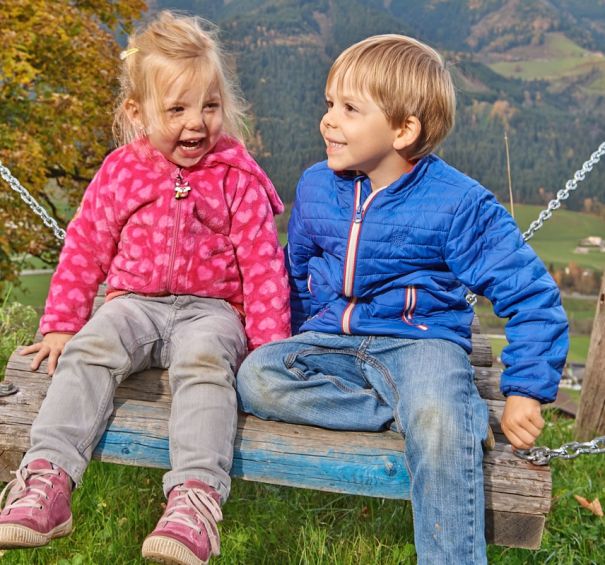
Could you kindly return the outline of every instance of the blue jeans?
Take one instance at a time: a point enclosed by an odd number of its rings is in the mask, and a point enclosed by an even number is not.
[[[237,378],[237,389],[242,409],[261,418],[335,429],[376,431],[394,427],[404,435],[406,443],[405,456],[410,477],[416,548],[419,563],[469,565],[486,563],[482,447],[488,428],[488,411],[474,384],[472,367],[464,350],[450,341],[425,339],[416,340],[375,336],[351,336],[306,332],[289,339],[268,344],[251,353],[241,366]]]

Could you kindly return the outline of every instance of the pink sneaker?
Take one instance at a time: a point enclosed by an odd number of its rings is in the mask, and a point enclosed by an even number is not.
[[[154,530],[145,540],[142,547],[142,557],[161,563],[175,565],[206,565],[212,555],[220,555],[220,541],[217,523],[223,519],[219,503],[220,497],[217,491],[203,482],[196,480],[190,480],[171,489],[165,511]]]
[[[6,485],[0,496],[0,548],[38,547],[47,544],[51,539],[68,535],[72,529],[72,517],[70,508],[71,492],[71,481],[68,475],[60,468],[43,459],[36,459],[24,468],[15,472],[16,478]],[[6,495],[6,505],[2,507]]]

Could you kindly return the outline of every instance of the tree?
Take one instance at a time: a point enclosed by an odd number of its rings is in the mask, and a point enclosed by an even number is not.
[[[0,159],[43,206],[64,226],[81,197],[84,189],[110,148],[112,112],[116,96],[119,46],[115,36],[127,32],[146,7],[144,0],[1,0],[0,5],[0,35],[2,42],[0,53]],[[49,263],[55,261],[61,245],[4,181],[0,181],[0,281],[15,280],[17,267],[13,260],[18,254],[29,253]]]

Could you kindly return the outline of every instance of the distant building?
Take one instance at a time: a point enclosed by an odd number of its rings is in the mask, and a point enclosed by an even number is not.
[[[602,237],[598,236],[590,236],[580,241],[580,246],[585,247],[604,247],[605,243]]]

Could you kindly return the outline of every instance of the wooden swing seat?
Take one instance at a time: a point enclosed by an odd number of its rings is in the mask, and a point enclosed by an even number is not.
[[[266,421],[240,413],[236,442],[232,476],[246,480],[342,493],[396,499],[410,499],[410,482],[403,456],[404,442],[400,435],[390,431],[371,433],[332,431],[313,427]],[[539,548],[546,516],[551,506],[551,474],[548,466],[538,467],[514,456],[501,431],[499,423],[504,401],[498,387],[500,370],[492,367],[491,346],[476,324],[473,328],[473,352],[471,356],[480,393],[489,405],[491,426],[496,440],[495,447],[486,453],[484,459],[486,506],[486,534],[489,543],[513,547]],[[101,461],[147,467],[169,468],[168,427],[170,393],[166,371],[149,370],[131,376],[118,388],[114,403],[114,410],[106,431],[93,456]],[[38,373],[30,370],[31,357],[20,356],[18,348],[8,361],[5,380],[18,387],[16,394],[0,397],[0,480],[9,481],[8,471],[15,469],[29,445],[30,427],[45,396],[50,380],[43,365]]]

